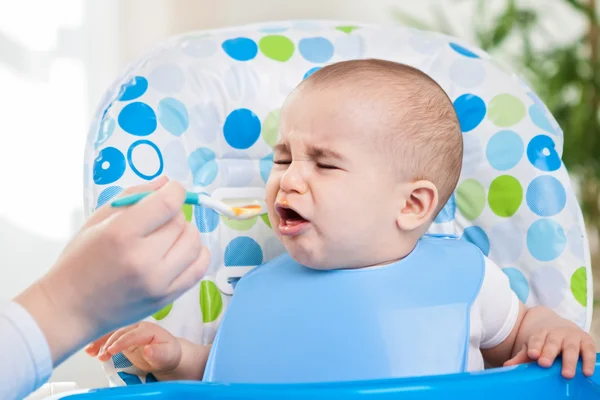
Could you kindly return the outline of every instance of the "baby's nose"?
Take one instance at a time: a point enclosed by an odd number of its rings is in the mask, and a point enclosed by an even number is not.
[[[304,170],[305,168],[305,163],[292,162],[284,174],[281,180],[280,185],[281,189],[286,192],[296,192],[302,194],[306,193],[307,187]]]

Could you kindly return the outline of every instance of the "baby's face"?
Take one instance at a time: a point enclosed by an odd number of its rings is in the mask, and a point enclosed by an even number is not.
[[[374,106],[361,105],[356,101],[339,97],[334,91],[316,92],[309,89],[293,95],[282,109],[278,142],[274,154],[274,163],[266,188],[266,198],[270,220],[276,233],[292,257],[306,266],[321,269],[354,268],[377,264],[377,254],[383,254],[387,235],[397,235],[396,217],[399,209],[398,194],[398,183],[374,142],[382,117]]]

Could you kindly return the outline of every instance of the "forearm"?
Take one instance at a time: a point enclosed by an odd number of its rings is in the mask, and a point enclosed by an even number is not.
[[[73,311],[68,299],[57,299],[44,280],[37,282],[15,298],[14,301],[26,309],[36,322],[44,335],[48,344],[51,354],[53,365],[57,366],[79,349],[94,338],[95,329]],[[65,297],[73,299],[72,295]],[[80,298],[75,301],[82,301]]]
[[[179,338],[182,350],[182,358],[177,368],[169,373],[153,373],[157,380],[162,381],[189,380],[194,380],[198,381],[202,380],[210,351],[212,345],[201,345],[195,344],[187,340]]]

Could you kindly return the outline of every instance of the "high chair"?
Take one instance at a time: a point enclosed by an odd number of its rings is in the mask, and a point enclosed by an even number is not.
[[[519,299],[528,306],[544,305],[589,331],[592,312],[592,282],[589,249],[583,218],[568,174],[562,162],[563,132],[546,107],[524,81],[488,54],[456,38],[403,27],[385,27],[334,21],[284,21],[189,33],[166,40],[129,67],[105,94],[89,133],[85,155],[85,207],[88,216],[127,187],[164,175],[183,184],[187,189],[221,199],[262,197],[272,163],[281,104],[294,87],[309,75],[328,63],[359,58],[380,58],[405,63],[422,70],[438,82],[452,100],[463,132],[464,146],[463,169],[457,189],[429,229],[431,234],[455,235],[478,246],[482,252],[503,269]],[[137,370],[121,353],[103,366],[112,386],[126,387],[96,390],[67,397],[74,400],[147,398],[152,399],[181,398],[359,398],[387,399],[480,398],[483,392],[487,398],[600,398],[600,390],[593,380],[580,375],[570,382],[560,378],[560,362],[547,370],[531,365],[444,376],[323,384],[260,385],[185,383],[153,383],[153,376]],[[202,281],[178,300],[148,318],[178,336],[200,344],[211,344],[235,289],[233,283],[251,269],[283,253],[284,249],[272,232],[266,214],[245,222],[220,217],[210,209],[184,206],[187,220],[195,223],[211,253],[211,266]]]

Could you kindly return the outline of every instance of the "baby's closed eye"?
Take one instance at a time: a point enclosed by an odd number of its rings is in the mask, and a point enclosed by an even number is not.
[[[338,167],[334,165],[321,163],[317,163],[317,167],[323,169],[339,169]]]

